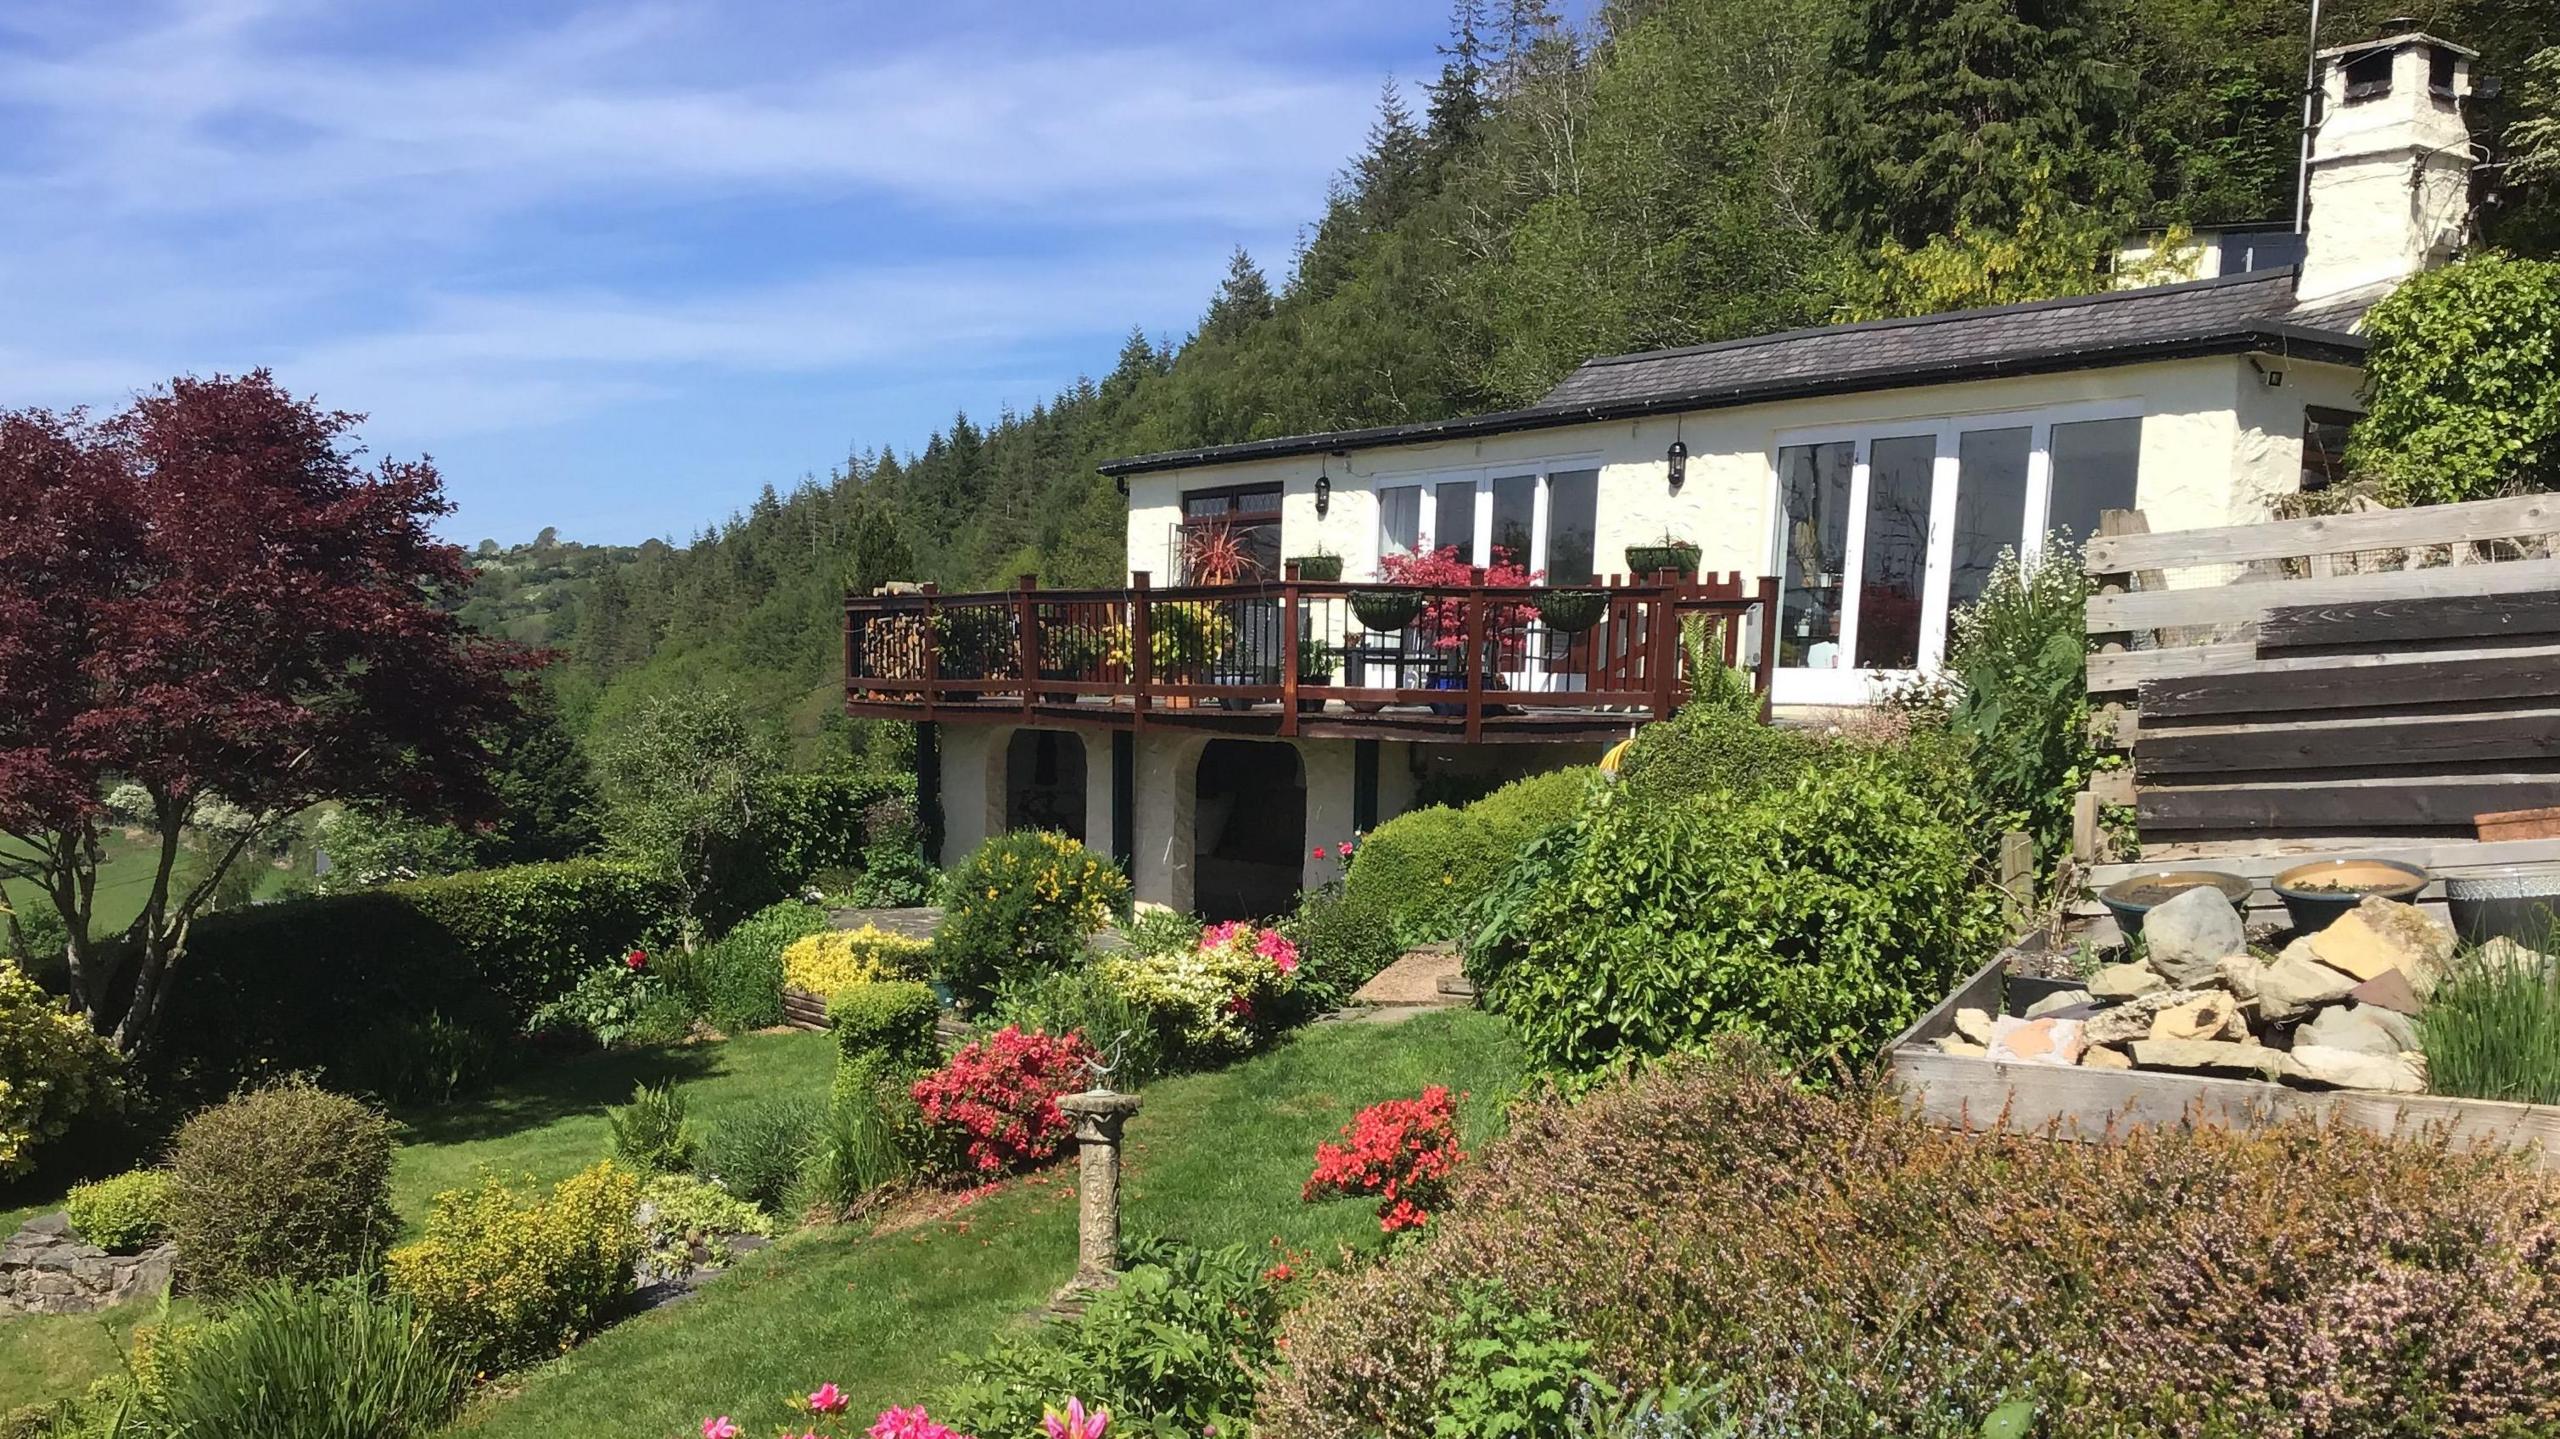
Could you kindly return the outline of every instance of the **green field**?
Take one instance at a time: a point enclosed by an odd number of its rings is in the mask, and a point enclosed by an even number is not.
[[[158,855],[155,841],[115,832],[106,836],[104,858],[98,870],[93,933],[100,935],[113,934],[129,924],[140,912],[149,895]],[[41,890],[29,880],[11,879],[0,882],[0,893],[11,907],[22,910],[47,902]],[[288,871],[269,865],[262,869],[256,893],[261,897],[272,895],[284,886]]]

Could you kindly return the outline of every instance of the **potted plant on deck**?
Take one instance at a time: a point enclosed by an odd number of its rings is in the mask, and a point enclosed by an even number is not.
[[[1399,589],[1385,593],[1418,593],[1423,597],[1413,620],[1439,664],[1426,686],[1433,689],[1464,689],[1467,683],[1465,650],[1469,620],[1463,592],[1476,584],[1497,588],[1524,588],[1537,584],[1541,576],[1513,564],[1507,551],[1497,548],[1493,553],[1494,563],[1479,570],[1462,559],[1454,545],[1385,557],[1380,561],[1381,575]],[[1482,678],[1485,689],[1501,688],[1500,669],[1518,662],[1524,650],[1527,627],[1537,611],[1532,602],[1496,601],[1488,603],[1481,632],[1488,651],[1495,657]],[[1433,713],[1452,717],[1464,714],[1463,704],[1432,704]]]
[[[1333,646],[1321,639],[1302,639],[1297,658],[1297,679],[1300,686],[1330,686],[1341,655]],[[1300,714],[1321,713],[1327,701],[1320,697],[1306,697],[1302,695],[1296,703]]]
[[[1313,554],[1289,558],[1287,564],[1296,567],[1298,578],[1305,580],[1331,583],[1341,580],[1344,563],[1344,556],[1320,551]]]

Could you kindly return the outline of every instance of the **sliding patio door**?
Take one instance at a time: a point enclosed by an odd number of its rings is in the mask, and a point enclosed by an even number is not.
[[[1955,615],[1979,597],[2003,553],[2035,554],[2049,528],[2085,540],[2101,510],[2134,505],[2141,420],[2122,406],[1895,424],[1786,438],[1773,454],[1777,527],[1772,565],[1780,583],[1777,702],[1787,704],[1858,704],[1870,701],[1879,689],[1936,669],[1943,660]]]

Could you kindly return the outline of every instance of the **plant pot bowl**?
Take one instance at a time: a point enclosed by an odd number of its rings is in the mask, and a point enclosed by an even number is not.
[[[1684,579],[1696,576],[1703,551],[1698,545],[1685,543],[1627,546],[1625,557],[1631,575],[1638,579],[1646,579],[1664,571],[1678,572]]]
[[[2102,889],[2098,898],[2115,917],[2122,932],[2127,938],[2140,934],[2147,912],[2186,890],[2198,887],[2217,888],[2236,911],[2242,909],[2253,889],[2251,882],[2241,876],[2209,869],[2166,869],[2132,875]]]
[[[1548,629],[1565,634],[1574,634],[1588,630],[1597,624],[1605,611],[1607,597],[1604,592],[1593,590],[1546,591],[1535,602],[1539,617]]]
[[[2448,915],[2459,937],[2476,944],[2503,936],[2537,949],[2547,949],[2555,926],[2560,924],[2560,861],[2502,866],[2445,880]]]
[[[1437,690],[1464,690],[1466,683],[1464,677],[1453,675],[1434,675],[1427,681],[1426,688]],[[1463,717],[1467,710],[1463,703],[1441,703],[1433,702],[1428,707],[1432,714],[1443,717]]]
[[[1296,701],[1297,711],[1300,715],[1320,714],[1324,711],[1327,701],[1320,699],[1301,698]]]
[[[2354,908],[2369,894],[2400,902],[2413,902],[2429,881],[2427,871],[2394,861],[2349,857],[2312,862],[2280,872],[2270,886],[2283,902],[2297,936],[2317,933]]]
[[[1312,581],[1335,582],[1340,580],[1345,559],[1342,555],[1319,554],[1291,558],[1286,562],[1297,567],[1299,578]]]
[[[1417,590],[1357,590],[1350,597],[1351,608],[1367,630],[1382,632],[1400,631],[1412,624],[1422,611],[1429,596]]]

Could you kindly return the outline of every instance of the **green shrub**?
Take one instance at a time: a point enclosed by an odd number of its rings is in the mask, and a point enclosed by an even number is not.
[[[644,950],[631,952],[643,962],[636,968],[625,958],[589,969],[566,994],[538,1008],[526,1023],[529,1034],[572,1039],[607,1048],[673,1043],[685,1038],[691,1027],[692,1006],[647,962]]]
[[[1081,959],[1087,939],[1116,917],[1126,917],[1130,902],[1129,881],[1114,864],[1064,835],[1046,831],[1019,831],[985,840],[948,878],[947,914],[936,938],[937,971],[961,994],[982,1001],[1007,980],[1060,968]]]
[[[1590,1367],[1623,1391],[1708,1379],[1743,1433],[1968,1439],[2023,1430],[1984,1423],[2024,1398],[2039,1406],[2034,1434],[2131,1439],[2425,1435],[2459,1439],[2543,1432],[2560,1369],[2560,1255],[2544,1239],[2560,1224],[2560,1195],[2521,1153],[2384,1137],[2305,1119],[2254,1130],[2154,1125],[2101,1144],[2053,1143],[2042,1131],[1975,1134],[1935,1129],[1888,1086],[1811,1089],[1746,1043],[1728,1042],[1611,1080],[1573,1103],[1552,1094],[1514,1108],[1507,1135],[1482,1148],[1458,1197],[1417,1241],[1319,1286],[1285,1323],[1287,1368],[1262,1390],[1256,1433],[1271,1439],[1432,1436],[1440,1383],[1453,1363],[1441,1336],[1475,1286],[1536,1298],[1564,1333],[1591,1344]]]
[[[942,1010],[930,986],[917,981],[887,980],[850,985],[828,1000],[827,1015],[839,1048],[839,1070],[860,1070],[870,1082],[898,1080],[933,1066],[940,1059],[935,1029]]]
[[[2389,505],[2423,505],[2466,501],[2560,486],[2560,356],[2550,338],[2560,327],[2560,262],[2487,251],[2413,277],[2374,305],[2363,326],[2373,341],[2366,383],[2367,410],[2352,432],[2345,461]]]
[[[1624,790],[1649,802],[1669,801],[1709,792],[1750,794],[1768,786],[1784,784],[1821,761],[1829,747],[1823,739],[1806,731],[1761,723],[1755,713],[1707,703],[1684,706],[1668,723],[1648,725],[1639,731],[1620,768]]]
[[[768,1098],[731,1113],[712,1129],[704,1147],[703,1164],[707,1172],[734,1195],[770,1210],[779,1210],[803,1171],[826,1111],[817,1100],[794,1095]]]
[[[195,1291],[215,1301],[236,1297],[271,1279],[311,1283],[359,1271],[376,1261],[398,1227],[387,1200],[394,1126],[376,1110],[295,1076],[198,1112],[180,1128],[170,1150],[170,1236],[179,1246],[181,1279]]]
[[[932,942],[890,933],[867,923],[855,930],[829,929],[794,940],[782,953],[785,986],[824,999],[852,984],[884,980],[920,979],[929,971]]]
[[[1421,808],[1388,821],[1362,838],[1345,877],[1345,894],[1371,913],[1383,915],[1400,947],[1458,938],[1467,906],[1529,841],[1570,819],[1590,787],[1595,770],[1573,767],[1512,782],[1461,809]]]
[[[158,1241],[169,1228],[172,1200],[172,1180],[165,1171],[136,1170],[72,1188],[64,1206],[73,1231],[92,1244],[111,1251],[135,1251]]]
[[[168,1439],[219,1435],[226,1439],[407,1439],[437,1432],[459,1407],[467,1374],[456,1356],[427,1336],[407,1300],[374,1295],[360,1280],[346,1279],[318,1285],[274,1284],[251,1291],[220,1317],[188,1331],[182,1343],[162,1344],[147,1383],[135,1386],[123,1434]]]
[[[655,1085],[636,1083],[630,1103],[606,1109],[612,1156],[643,1172],[674,1173],[689,1169],[700,1146],[687,1118],[687,1105],[681,1093],[670,1084]]]
[[[996,1029],[1007,1025],[1059,1035],[1082,1032],[1099,1054],[1109,1055],[1117,1044],[1119,1052],[1111,1082],[1122,1089],[1142,1084],[1167,1072],[1173,1059],[1168,1037],[1157,1029],[1154,1011],[1133,1001],[1104,963],[1087,962],[1018,982],[999,992],[987,1022]],[[1192,927],[1191,949],[1198,943],[1197,925]]]
[[[1957,615],[1948,646],[1947,673],[1957,688],[1948,724],[1964,749],[1992,831],[2023,829],[2035,839],[2041,863],[2049,869],[2067,852],[2076,794],[2088,780],[2097,753],[2088,732],[2086,607],[2089,588],[2076,546],[2060,535],[2049,537],[2033,566],[2004,553],[1986,581],[1980,598]]]
[[[1264,1257],[1240,1246],[1208,1252],[1159,1241],[1139,1240],[1128,1245],[1120,1285],[1096,1296],[1082,1315],[1019,1337],[1004,1338],[979,1358],[954,1357],[955,1382],[930,1408],[936,1418],[965,1434],[1020,1435],[1039,1433],[1043,1411],[1073,1393],[1089,1408],[1106,1408],[1133,1432],[1243,1434],[1249,1430],[1259,1363],[1271,1353],[1280,1307],[1277,1283],[1263,1274]]]
[[[30,1171],[36,1147],[61,1137],[82,1116],[113,1107],[120,1097],[118,1056],[79,1015],[72,1014],[10,961],[0,959],[0,1180]]]
[[[2417,1021],[2431,1091],[2465,1097],[2542,1104],[2560,1103],[2560,980],[2546,964],[2504,961],[2473,953],[2460,957],[2434,991]]]
[[[648,1179],[640,1191],[640,1201],[649,1216],[642,1229],[644,1245],[652,1261],[664,1271],[679,1272],[699,1264],[724,1264],[731,1255],[725,1240],[736,1235],[770,1236],[774,1231],[773,1220],[761,1209],[721,1187],[689,1175],[661,1174]]]
[[[734,1034],[782,1023],[783,952],[791,942],[829,927],[825,911],[794,899],[770,905],[743,920],[693,957],[693,968],[702,975],[707,1013],[715,1026]]]
[[[1135,911],[1129,921],[1120,927],[1121,937],[1131,951],[1142,953],[1183,952],[1196,946],[1205,927],[1205,922],[1195,915],[1159,906],[1149,906]]]
[[[429,1332],[481,1370],[495,1370],[554,1356],[601,1326],[629,1292],[644,1240],[635,1218],[641,1182],[609,1162],[601,1162],[555,1186],[547,1196],[518,1190],[496,1176],[484,1176],[477,1188],[437,1194],[421,1240],[390,1251],[386,1270],[392,1290],[413,1300]]]
[[[1305,894],[1296,913],[1281,926],[1300,949],[1298,1003],[1307,1014],[1343,1006],[1362,985],[1402,956],[1393,920],[1373,897],[1353,894],[1344,884],[1330,884]]]
[[[1434,1389],[1435,1439],[1561,1439],[1570,1432],[1571,1406],[1578,1392],[1606,1382],[1588,1367],[1592,1345],[1572,1337],[1546,1308],[1524,1309],[1501,1289],[1479,1283],[1462,1288],[1453,1311],[1438,1318],[1434,1333],[1448,1361]]]
[[[854,1213],[913,1170],[912,1156],[921,1143],[920,1126],[912,1099],[885,1086],[840,1086],[813,1135],[800,1186],[795,1192],[798,1209],[821,1208],[840,1215]]]
[[[1979,884],[1966,808],[1950,801],[1927,763],[1897,750],[1841,745],[1819,766],[1760,792],[1652,803],[1625,791],[1600,798],[1573,825],[1531,845],[1486,898],[1484,923],[1469,940],[1468,971],[1539,1063],[1588,1071],[1627,1053],[1658,1055],[1731,1030],[1759,1035],[1789,1057],[1868,1056],[1997,946],[1993,893]]]
[[[873,774],[795,774],[770,777],[756,786],[751,803],[752,816],[741,838],[719,856],[709,899],[709,918],[720,927],[798,893],[821,871],[865,863],[871,822],[894,823],[895,808],[883,811],[883,804],[904,805],[912,851],[913,780],[910,776]]]

